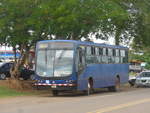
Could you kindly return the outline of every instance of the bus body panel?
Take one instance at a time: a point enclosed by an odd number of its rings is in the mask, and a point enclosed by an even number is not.
[[[128,82],[128,66],[129,68],[128,64],[92,64],[88,66],[87,66],[84,72],[80,75],[79,74],[78,83],[78,90],[86,90],[87,88],[88,80],[91,76],[93,80],[93,88],[99,88],[113,86],[115,85],[115,79],[118,74],[120,78],[120,83],[124,83]]]

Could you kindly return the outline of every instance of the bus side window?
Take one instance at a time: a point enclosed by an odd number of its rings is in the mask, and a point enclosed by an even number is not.
[[[86,59],[86,63],[88,64],[92,64],[93,60],[92,53],[92,48],[91,50],[92,47],[91,46],[87,46],[86,49],[86,57],[85,55]]]
[[[95,55],[96,63],[100,63],[101,61],[99,54],[99,48],[97,46],[95,49]]]
[[[95,55],[95,47],[91,47],[91,54],[94,55]]]
[[[125,50],[121,50],[120,53],[121,51],[121,60],[122,62],[120,63],[127,63],[126,57],[126,53]]]
[[[113,56],[112,49],[108,48],[108,63],[113,63],[113,59],[112,58]]]
[[[119,49],[115,49],[115,54],[116,52],[115,57],[115,63],[120,63],[120,58]]]
[[[108,54],[107,48],[103,48],[103,54],[102,59],[102,63],[108,63],[108,58],[107,54]]]
[[[86,55],[91,55],[91,48],[92,47],[88,46],[86,48]]]
[[[125,54],[125,63],[128,63],[128,51],[126,49]]]

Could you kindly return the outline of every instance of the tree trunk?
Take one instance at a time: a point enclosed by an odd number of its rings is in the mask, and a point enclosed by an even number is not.
[[[120,41],[121,29],[117,29],[119,30],[116,30],[115,41],[115,45],[120,45]]]
[[[14,79],[19,79],[20,75],[20,72],[23,65],[25,61],[26,55],[30,54],[29,53],[28,49],[29,51],[29,48],[25,45],[27,44],[21,44],[20,51],[20,58],[19,56],[18,61],[17,59],[14,65],[10,70],[11,78]]]
[[[16,48],[17,47],[13,47],[14,55],[15,64],[17,62],[17,58],[16,53],[17,55]]]

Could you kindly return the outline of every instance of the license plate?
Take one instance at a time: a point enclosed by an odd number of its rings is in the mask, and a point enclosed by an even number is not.
[[[51,88],[58,88],[56,87],[58,86],[55,85],[51,86]]]

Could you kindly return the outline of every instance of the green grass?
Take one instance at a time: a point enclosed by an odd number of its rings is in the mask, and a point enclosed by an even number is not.
[[[0,98],[9,97],[21,96],[30,95],[30,93],[25,92],[21,92],[11,89],[8,88],[3,86],[0,86]]]

